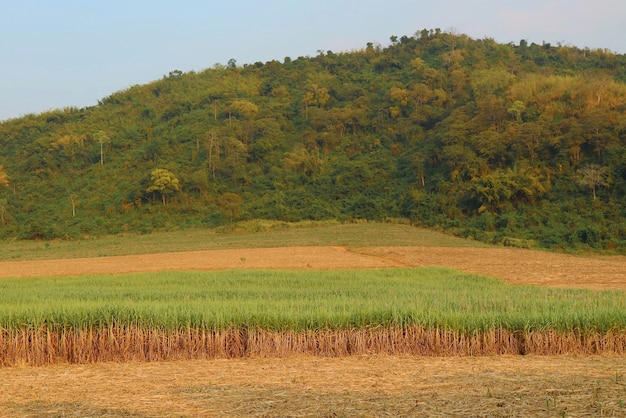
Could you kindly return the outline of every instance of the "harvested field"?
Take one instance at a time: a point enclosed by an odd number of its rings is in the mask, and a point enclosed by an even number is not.
[[[412,267],[433,266],[442,266],[454,268],[464,271],[501,279],[513,284],[596,289],[626,289],[626,256],[592,257],[584,257],[540,251],[506,248],[458,248],[436,247],[373,247],[357,249],[359,254],[376,256],[386,261]]]
[[[42,367],[15,366],[0,368],[0,416],[57,416],[626,416],[626,362],[623,356],[492,356],[480,357],[358,356],[331,358],[294,355],[286,358],[249,358],[159,362],[101,363],[82,365],[60,364]],[[351,248],[326,246],[202,251],[82,259],[0,262],[0,277],[24,277],[172,270],[197,270],[239,268],[329,269],[380,268],[415,266],[444,266],[504,279],[512,283],[599,289],[626,289],[626,256],[591,258],[514,249],[485,248],[395,247]]]
[[[250,417],[297,416],[301,417],[406,416],[490,416],[494,417],[563,416],[626,416],[626,364],[623,357],[609,356],[572,357],[510,356],[429,358],[408,356],[358,356],[337,358],[297,357],[280,359],[255,358],[143,363],[103,363],[87,365],[0,368],[0,415],[25,417],[64,416],[153,417],[157,416]]]
[[[261,269],[341,269],[440,266],[455,268],[464,271],[503,279],[512,283],[559,287],[573,287],[597,289],[626,289],[626,256],[602,257],[584,257],[529,250],[502,248],[414,247],[378,247],[354,248],[324,246],[300,247],[237,249],[182,252],[57,260],[6,261],[0,263],[0,278],[16,277],[58,276],[102,273],[107,274],[175,270],[211,270],[235,268]]]

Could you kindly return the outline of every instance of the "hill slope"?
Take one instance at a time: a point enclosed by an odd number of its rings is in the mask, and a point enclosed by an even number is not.
[[[368,44],[363,50],[346,53],[323,52],[316,56],[239,66],[219,66],[196,73],[171,72],[161,80],[117,92],[86,109],[71,108],[5,121],[0,128],[0,236],[33,239],[72,238],[129,231],[138,232],[197,226],[217,226],[248,217],[295,221],[305,219],[378,219],[404,217],[424,226],[444,228],[460,235],[491,242],[543,247],[624,249],[626,240],[626,57],[605,51],[536,44],[500,45],[489,39],[475,40],[463,35],[424,30],[412,36],[394,37],[388,48]]]

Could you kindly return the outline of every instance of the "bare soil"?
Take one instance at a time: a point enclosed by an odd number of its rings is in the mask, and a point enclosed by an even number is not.
[[[451,357],[361,356],[329,358],[295,356],[287,358],[255,358],[143,363],[106,363],[87,365],[20,366],[0,368],[0,416],[40,417],[45,416],[227,416],[231,417],[272,416],[626,416],[626,358],[618,356],[519,356]],[[422,266],[443,266],[503,279],[511,283],[601,289],[626,289],[626,257],[581,257],[526,250],[491,248],[391,247],[359,248],[329,247],[291,247],[285,248],[206,251],[82,259],[0,262],[0,278],[178,270],[202,270],[236,268],[265,269],[362,269]]]

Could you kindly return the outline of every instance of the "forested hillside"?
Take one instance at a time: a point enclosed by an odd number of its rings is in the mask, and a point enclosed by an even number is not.
[[[361,50],[349,52],[320,52],[317,56],[241,65],[234,61],[199,72],[172,71],[161,80],[129,88],[102,99],[97,106],[82,109],[70,108],[9,120],[0,124],[0,238],[44,239],[67,238],[201,226],[217,226],[243,219],[260,218],[290,221],[407,218],[418,224],[489,242],[555,248],[591,248],[623,251],[626,246],[626,56],[604,51],[546,44],[504,44],[426,29],[412,36],[392,37],[388,48],[370,44]]]

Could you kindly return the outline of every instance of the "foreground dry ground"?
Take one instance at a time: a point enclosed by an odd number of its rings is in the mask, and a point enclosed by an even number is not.
[[[341,358],[294,357],[281,359],[259,358],[148,363],[0,367],[0,416],[40,417],[45,416],[327,416],[626,416],[626,358],[617,356],[571,357],[510,356],[445,358],[370,356]],[[523,250],[503,249],[405,247],[366,248],[322,247],[291,247],[286,248],[206,251],[54,261],[0,262],[0,277],[22,277],[167,270],[199,270],[233,268],[330,269],[426,266],[444,266],[504,279],[510,282],[551,286],[626,289],[626,257],[587,258]]]
[[[203,416],[230,417],[291,416],[295,417],[410,416],[522,416],[626,416],[626,360],[618,357],[472,357],[437,358],[376,356],[371,357],[327,358],[300,357],[281,359],[240,359],[154,363],[107,364],[8,368],[0,369],[0,415],[28,417],[55,416]]]

